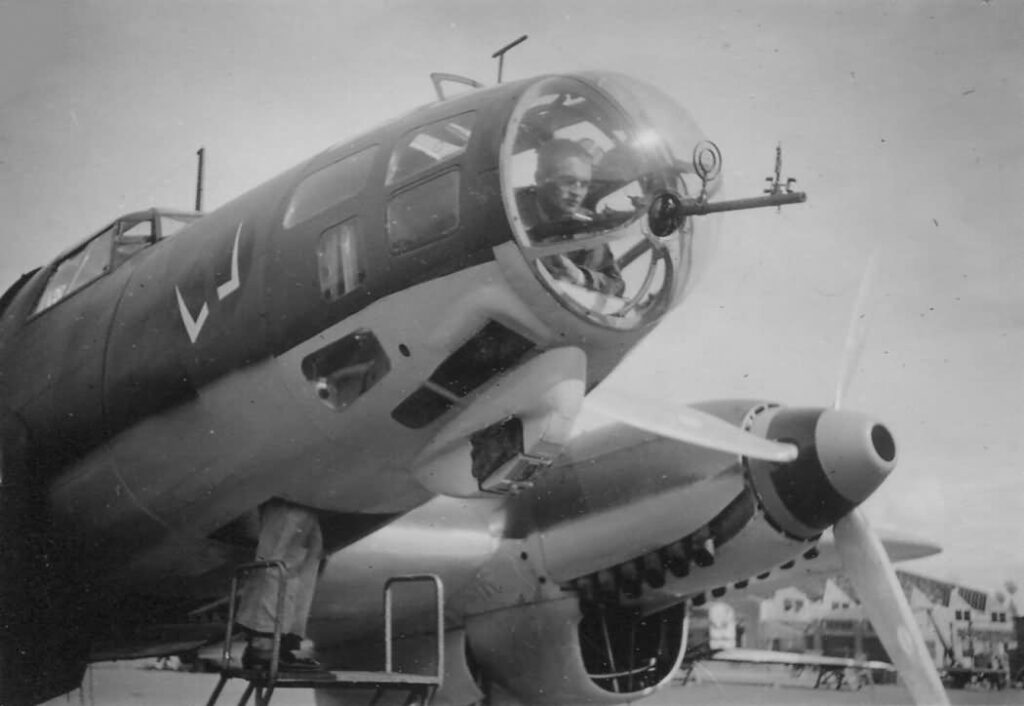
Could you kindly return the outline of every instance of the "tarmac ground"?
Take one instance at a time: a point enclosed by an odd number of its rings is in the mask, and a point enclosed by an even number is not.
[[[700,665],[695,673],[696,681],[683,686],[680,680],[653,696],[638,703],[648,706],[684,706],[691,704],[715,706],[770,705],[811,706],[821,704],[892,706],[912,703],[902,686],[890,685],[866,686],[858,690],[826,690],[813,688],[813,674],[796,675],[785,668],[739,665]],[[47,702],[45,706],[133,706],[140,704],[159,706],[203,706],[217,683],[216,674],[197,674],[140,668],[138,663],[106,663],[94,665],[87,673],[81,689]],[[1024,705],[1024,690],[993,691],[980,689],[948,690],[952,704],[985,706]],[[275,706],[313,706],[315,702],[311,690],[282,690],[274,695],[272,702]],[[217,704],[237,705],[246,683],[230,679]]]

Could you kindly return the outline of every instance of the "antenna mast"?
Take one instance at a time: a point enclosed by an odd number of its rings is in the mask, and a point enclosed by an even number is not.
[[[204,177],[204,164],[205,148],[201,147],[197,152],[198,160],[195,205],[195,212],[202,212],[203,187]]]
[[[501,48],[492,54],[492,58],[497,58],[499,61],[498,68],[497,83],[500,84],[502,80],[504,57],[505,53],[526,40],[529,36],[524,34],[517,39]]]

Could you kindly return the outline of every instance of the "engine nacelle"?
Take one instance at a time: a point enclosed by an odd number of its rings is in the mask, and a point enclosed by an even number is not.
[[[685,606],[678,605],[656,614],[644,617],[635,612],[610,606],[594,606],[583,612],[574,596],[554,601],[514,607],[472,617],[466,627],[470,652],[484,680],[494,683],[516,700],[531,704],[616,704],[648,696],[667,683],[678,668],[686,647],[687,625]]]

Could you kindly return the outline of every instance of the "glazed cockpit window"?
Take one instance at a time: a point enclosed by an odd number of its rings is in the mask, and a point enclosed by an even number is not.
[[[307,221],[336,205],[358,194],[366,184],[375,160],[376,145],[360,151],[332,163],[305,177],[295,190],[286,209],[282,225],[287,229]]]
[[[468,112],[417,128],[401,138],[391,155],[388,167],[386,181],[387,186],[406,181],[441,163],[464,153],[469,143],[476,116],[475,112]]]
[[[387,208],[387,230],[391,254],[399,255],[424,246],[448,236],[458,228],[460,180],[458,171],[451,170],[397,193],[389,200]]]
[[[201,217],[201,214],[171,214],[159,213],[160,223],[160,238],[162,239],[170,237],[176,234],[185,227]]]
[[[33,313],[37,313],[49,308],[107,272],[111,270],[112,245],[117,226],[114,224],[58,263],[45,288]]]
[[[154,231],[152,218],[147,218],[136,222],[124,221],[119,222],[119,232],[115,239],[113,267],[116,267],[146,247],[154,242]]]
[[[101,276],[116,269],[140,252],[161,239],[173,235],[202,216],[198,213],[163,213],[155,208],[123,216],[57,264],[36,306],[34,314],[47,309]]]

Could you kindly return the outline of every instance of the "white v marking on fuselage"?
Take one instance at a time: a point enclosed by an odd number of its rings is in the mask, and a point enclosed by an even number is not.
[[[239,249],[239,240],[243,224],[240,222],[236,233],[232,250],[231,269],[230,279],[217,287],[217,292],[219,300],[223,300],[240,287],[239,264],[238,265]]]
[[[195,343],[210,313],[209,305],[204,301],[198,315],[194,319],[181,294],[180,289],[175,287],[180,314],[191,343]],[[244,222],[240,222],[236,231],[231,254],[231,271],[229,279],[216,287],[218,300],[222,301],[240,288],[239,253],[240,236]]]
[[[178,287],[175,287],[179,309],[182,319],[191,342],[195,343],[202,329],[209,314],[209,308],[204,300],[199,316],[193,319]]]

